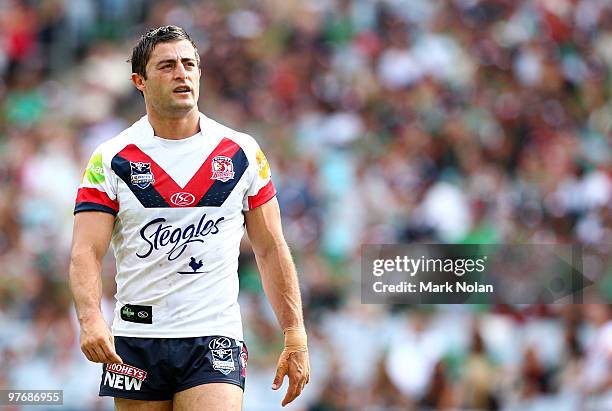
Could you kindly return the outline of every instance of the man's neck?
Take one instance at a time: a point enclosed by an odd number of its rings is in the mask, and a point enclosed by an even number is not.
[[[197,107],[184,115],[175,117],[163,117],[152,111],[147,111],[148,119],[153,129],[156,136],[167,139],[178,140],[192,136],[200,130],[199,117],[199,112]]]

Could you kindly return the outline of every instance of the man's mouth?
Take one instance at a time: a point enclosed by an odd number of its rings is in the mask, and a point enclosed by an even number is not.
[[[173,92],[179,94],[189,93],[191,92],[191,88],[188,86],[179,86],[175,88],[174,88]]]

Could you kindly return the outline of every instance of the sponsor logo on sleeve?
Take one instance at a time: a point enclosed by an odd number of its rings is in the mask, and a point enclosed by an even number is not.
[[[262,150],[258,149],[256,153],[256,160],[258,168],[258,173],[260,178],[264,180],[268,179],[270,176],[270,169],[269,164]]]
[[[130,180],[132,184],[142,189],[145,189],[155,182],[154,176],[151,170],[151,163],[139,162],[130,162],[130,166],[131,170]]]
[[[104,384],[112,388],[130,391],[141,391],[142,383],[147,377],[147,372],[136,367],[126,364],[105,364],[105,371],[103,381]]]
[[[214,369],[226,375],[235,370],[236,366],[233,355],[231,340],[226,337],[218,337],[213,339],[209,343],[209,349],[211,350],[212,358],[212,364]]]
[[[101,153],[97,152],[91,157],[88,165],[86,169],[86,175],[87,179],[90,183],[97,184],[102,184],[105,180],[105,176],[102,161],[102,157]]]
[[[212,166],[212,172],[211,179],[220,180],[218,181],[226,182],[234,178],[235,173],[234,172],[233,163],[231,158],[224,156],[217,156],[212,159],[211,168]]]

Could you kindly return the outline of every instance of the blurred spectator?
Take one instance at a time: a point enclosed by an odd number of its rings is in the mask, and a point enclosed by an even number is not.
[[[468,408],[473,409],[479,409],[492,410],[499,409],[499,401],[496,396],[496,392],[498,381],[498,370],[489,357],[485,349],[484,342],[478,330],[474,329],[472,333],[472,339],[470,353],[468,354],[464,368],[462,382],[462,390],[464,398],[463,404]]]
[[[580,375],[580,386],[582,393],[587,399],[584,409],[594,410],[612,409],[612,306],[603,304],[598,305],[594,304],[588,304],[584,306],[586,318],[592,326],[592,334],[587,343],[584,363]]]

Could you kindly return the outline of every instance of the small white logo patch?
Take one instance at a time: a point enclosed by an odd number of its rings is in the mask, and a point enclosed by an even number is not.
[[[213,368],[218,371],[226,375],[235,370],[236,366],[233,356],[230,339],[226,337],[219,337],[210,341],[209,348],[211,351]]]
[[[155,182],[154,176],[151,170],[151,163],[139,162],[131,162],[130,160],[131,176],[130,174],[131,183],[136,186],[142,189],[145,189]]]
[[[211,168],[212,166],[212,172],[211,179],[220,180],[218,181],[226,182],[234,178],[235,172],[234,174],[233,162],[231,158],[224,156],[217,156],[212,159]]]

